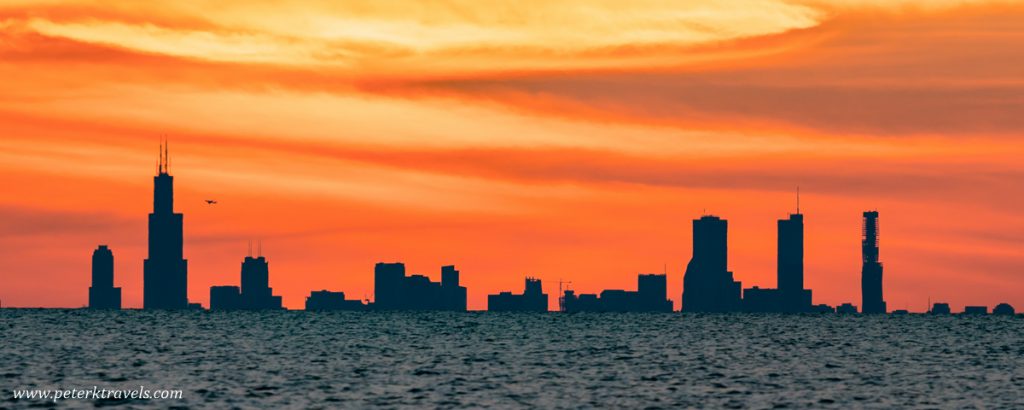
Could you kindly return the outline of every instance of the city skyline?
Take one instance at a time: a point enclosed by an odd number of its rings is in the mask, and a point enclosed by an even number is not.
[[[864,211],[861,229],[862,268],[861,273],[861,308],[848,302],[835,306],[814,303],[811,289],[804,288],[804,216],[800,211],[799,187],[796,193],[796,212],[778,221],[776,289],[744,288],[729,268],[728,220],[707,213],[692,221],[692,253],[684,274],[680,311],[686,313],[812,313],[817,312],[883,314],[890,313],[884,298],[883,268],[880,258],[880,224],[878,210]],[[190,303],[187,294],[187,262],[184,258],[183,214],[174,212],[173,177],[170,173],[169,141],[163,140],[160,145],[156,174],[153,179],[153,212],[149,214],[148,256],[143,265],[143,309],[202,309],[201,303]],[[343,291],[313,290],[306,299],[304,310],[450,311],[467,311],[468,289],[460,284],[460,271],[453,265],[441,266],[441,281],[433,282],[428,275],[407,274],[404,262],[376,262],[374,269],[374,289],[372,298],[347,299]],[[576,293],[571,287],[563,290],[562,285],[572,283],[559,280],[558,312],[672,312],[674,304],[667,297],[667,266],[663,274],[639,274],[637,290],[605,289],[599,294]],[[274,310],[287,309],[270,286],[269,264],[262,251],[262,241],[258,241],[255,255],[251,241],[241,267],[240,284],[211,286],[208,310]],[[121,309],[120,288],[114,287],[113,253],[107,245],[98,245],[92,256],[88,308]],[[515,295],[508,291],[487,295],[487,311],[548,311],[549,298],[543,291],[541,279],[527,277],[523,294]],[[987,306],[966,305],[964,314],[987,314]],[[926,308],[926,313],[949,312],[948,303],[937,303]],[[1012,306],[1002,301],[993,312],[1000,312],[1004,305],[1012,312]],[[909,309],[895,309],[892,313],[907,314]],[[207,205],[215,205],[218,201],[207,199]]]
[[[342,290],[350,301],[373,296],[373,263],[396,260],[437,282],[438,266],[457,265],[470,309],[484,309],[489,293],[520,292],[526,275],[543,280],[553,310],[560,280],[584,295],[607,289],[635,289],[637,273],[668,272],[669,297],[677,310],[691,248],[691,221],[708,212],[729,220],[729,268],[744,289],[776,289],[778,221],[794,211],[796,187],[801,187],[805,248],[804,289],[813,289],[814,303],[861,305],[862,212],[877,209],[883,218],[884,299],[888,309],[926,310],[929,299],[953,305],[1024,304],[1024,192],[1022,83],[1024,38],[1019,34],[1024,5],[992,0],[629,2],[388,3],[227,1],[215,10],[192,2],[54,0],[43,3],[17,0],[0,5],[0,76],[17,80],[0,82],[0,300],[4,306],[80,307],[88,302],[90,252],[103,243],[111,248],[122,307],[142,307],[152,169],[159,139],[171,138],[177,212],[183,214],[189,302],[209,306],[209,287],[236,284],[248,240],[262,240],[272,268],[271,286],[287,308],[301,309],[311,289]]]

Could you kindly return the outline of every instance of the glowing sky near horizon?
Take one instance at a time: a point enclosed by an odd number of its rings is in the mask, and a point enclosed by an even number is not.
[[[806,222],[806,286],[814,290],[814,303],[860,302],[859,223],[862,210],[879,209],[885,293],[890,309],[924,310],[927,300],[988,306],[1005,301],[1024,308],[1024,24],[1024,2],[972,0],[834,1],[821,0],[340,2],[336,1],[5,1],[0,4],[0,295],[3,306],[77,307],[86,304],[91,252],[99,243],[111,246],[125,307],[141,307],[141,282],[157,146],[162,135],[169,137],[178,211],[184,213],[190,299],[207,305],[210,285],[236,284],[249,239],[261,239],[271,267],[271,284],[289,308],[301,308],[310,290],[341,290],[352,298],[372,298],[372,267],[377,261],[404,261],[409,271],[439,279],[441,264],[455,264],[461,270],[471,309],[485,309],[487,293],[522,290],[524,276],[540,277],[554,307],[559,280],[570,281],[577,292],[635,288],[636,274],[668,271],[670,296],[678,309],[684,267],[690,257],[691,221],[707,211],[730,220],[730,266],[744,286],[775,287],[775,221],[793,211],[797,185]]]

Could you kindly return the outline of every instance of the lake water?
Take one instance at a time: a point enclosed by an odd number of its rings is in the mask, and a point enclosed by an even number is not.
[[[565,314],[294,312],[170,312],[2,309],[0,313],[0,382],[4,395],[0,407],[15,408],[44,405],[47,401],[12,398],[14,389],[128,388],[181,389],[184,397],[170,400],[60,400],[58,406],[186,407],[359,408],[371,407],[634,408],[652,407],[759,408],[940,407],[1024,408],[1024,317],[841,316],[630,314]]]

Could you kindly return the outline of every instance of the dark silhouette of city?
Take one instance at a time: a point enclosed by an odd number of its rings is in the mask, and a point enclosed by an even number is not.
[[[337,292],[323,290],[319,291],[312,291],[309,297],[306,298],[305,306],[305,310],[310,311],[357,311],[366,310],[368,306],[359,300],[346,300],[345,292]]]
[[[716,216],[706,215],[693,221],[693,255],[686,268],[682,298],[682,312],[733,312],[741,310],[741,283],[733,279],[733,273],[727,269],[728,254],[727,235],[728,225],[727,221]]]
[[[836,307],[812,303],[812,290],[804,288],[804,215],[800,212],[798,192],[796,213],[778,221],[776,289],[754,287],[744,289],[728,268],[728,221],[717,216],[705,215],[693,221],[692,255],[684,273],[681,306],[683,312],[725,313],[734,312],[858,314],[857,305],[844,303]],[[202,309],[198,304],[189,304],[187,294],[187,262],[183,257],[183,214],[174,212],[173,178],[169,173],[169,150],[166,143],[161,143],[154,185],[153,210],[148,219],[148,256],[143,265],[143,309]],[[424,275],[406,276],[404,263],[379,263],[374,268],[374,301],[347,300],[343,291],[313,290],[306,299],[305,308],[310,311],[353,310],[467,311],[467,288],[460,285],[460,272],[452,265],[441,267],[441,282],[434,282]],[[559,296],[559,310],[567,312],[671,312],[673,303],[667,299],[667,274],[639,274],[637,291],[605,290],[599,294],[578,294],[568,289]],[[241,264],[240,286],[214,286],[210,288],[210,310],[283,310],[282,297],[274,295],[269,283],[269,265],[261,249],[254,258],[251,250]],[[879,227],[877,211],[865,211],[863,215],[861,289],[862,313],[887,313],[887,307],[883,295],[882,265],[879,259]],[[92,279],[89,293],[89,308],[121,309],[121,289],[114,286],[113,252],[105,245],[100,245],[92,254]],[[523,294],[503,293],[488,295],[488,310],[514,312],[547,312],[549,295],[543,293],[540,279],[526,278]],[[935,303],[927,312],[938,315],[952,313],[948,303]],[[1014,307],[1001,302],[991,312],[996,315],[1015,315]],[[986,306],[967,306],[963,314],[989,314]],[[893,314],[907,314],[902,308]],[[205,200],[210,206],[217,201]]]
[[[92,259],[92,281],[89,291],[89,307],[96,309],[121,309],[121,289],[113,286],[114,266],[114,259],[112,251],[105,245],[101,245],[93,252]]]
[[[241,287],[233,286],[212,286],[210,293],[210,310],[260,310],[283,309],[281,296],[272,295],[272,289],[269,285],[269,265],[261,250],[256,258],[251,255],[246,256],[242,262],[240,278]]]
[[[419,275],[406,276],[404,263],[376,263],[375,270],[374,285],[375,299],[371,307],[376,310],[427,310],[450,311],[465,311],[467,304],[467,291],[465,287],[459,285],[459,271],[453,266],[443,266],[441,270],[441,283],[431,282],[427,276]]]
[[[886,303],[883,298],[882,287],[882,276],[883,270],[882,265],[879,261],[878,220],[878,211],[868,211],[863,213],[863,225],[862,254],[863,258],[862,275],[862,313],[886,313]]]
[[[637,291],[613,290],[603,290],[600,295],[584,294],[577,295],[571,290],[566,290],[563,295],[561,301],[562,310],[566,312],[672,312],[672,303],[667,298],[667,282],[665,274],[639,274],[638,279]]]
[[[525,286],[523,294],[517,295],[510,292],[502,292],[498,294],[488,295],[487,311],[493,311],[520,312],[546,312],[548,309],[548,295],[543,293],[541,280],[528,277],[525,280]]]
[[[184,309],[189,307],[187,295],[187,262],[183,257],[183,214],[173,212],[173,178],[169,173],[169,157],[167,144],[163,144],[157,168],[157,174],[154,178],[154,190],[153,211],[149,216],[148,224],[149,228],[148,258],[144,262],[143,295],[143,309]]]

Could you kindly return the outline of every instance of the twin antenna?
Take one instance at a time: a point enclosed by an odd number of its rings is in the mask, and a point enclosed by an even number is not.
[[[257,257],[261,257],[263,256],[262,251],[262,240],[257,240]],[[253,249],[252,244],[253,246],[252,240],[249,240],[249,244],[248,255],[249,257],[253,257]]]
[[[159,150],[159,159],[157,168],[158,174],[165,174],[169,173],[169,155],[168,150],[169,142],[165,136],[160,145]]]

